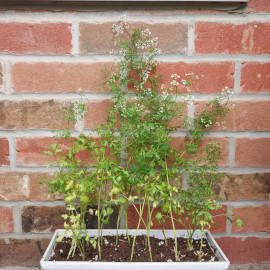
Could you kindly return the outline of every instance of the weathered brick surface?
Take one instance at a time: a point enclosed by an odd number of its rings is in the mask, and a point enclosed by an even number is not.
[[[260,264],[266,263],[270,263],[269,255],[270,243],[270,238],[250,237],[243,238],[227,237],[223,237],[221,238],[217,238],[215,239],[232,264],[237,263],[241,264],[256,263]]]
[[[214,190],[215,194],[219,196],[223,200],[231,201],[244,200],[269,200],[270,186],[270,173],[256,173],[254,174],[238,174],[240,175],[232,174],[224,177],[216,182],[214,186]]]
[[[136,229],[138,224],[139,218],[139,216],[136,210],[133,205],[130,205],[128,209],[128,224],[129,228],[134,229]],[[217,227],[213,225],[209,230],[213,233],[222,233],[226,231],[226,217],[222,216],[218,216],[213,220],[217,223]],[[165,222],[164,227],[166,229],[172,229],[172,225],[171,220],[169,217]],[[153,220],[153,225],[152,229],[162,229],[162,224],[160,224],[154,219]],[[179,222],[175,221],[175,228],[178,229],[185,229],[185,227],[181,224]],[[147,215],[148,209],[146,205],[145,208],[143,212],[143,218],[145,222],[147,219]],[[160,211],[160,207],[158,207],[154,209],[152,217],[154,218],[156,213]],[[213,215],[217,215],[223,213],[223,211],[218,210],[220,211],[213,211],[212,213]],[[139,228],[143,229],[145,228],[145,227],[142,221]],[[181,218],[184,223],[186,216],[184,213]],[[138,210],[139,209],[137,204],[136,206]],[[226,207],[223,208],[226,210]],[[175,216],[175,218],[179,218],[177,217]]]
[[[172,80],[171,75],[173,74],[177,74],[181,76],[179,81],[183,78],[185,78],[185,74],[192,73],[200,78],[198,80],[194,79],[193,85],[189,87],[191,92],[204,93],[204,94],[211,93],[216,93],[221,92],[222,89],[226,87],[233,88],[234,82],[234,62],[199,62],[193,63],[177,62],[175,63],[162,63],[158,65],[157,69],[157,73],[161,73],[163,77],[160,81],[161,85],[162,83],[166,86],[170,86]],[[186,93],[186,90],[180,88],[180,93]]]
[[[237,216],[244,221],[244,225],[242,228],[238,228],[233,222],[232,226],[232,232],[235,233],[259,232],[265,232],[270,233],[270,205],[265,204],[265,205],[260,206],[256,207],[245,207],[232,209],[236,216]]]
[[[69,54],[71,51],[71,25],[67,23],[20,23],[11,22],[7,23],[0,23],[0,34],[1,38],[0,45],[0,52],[6,52],[18,54],[28,54],[32,53],[39,54]]]
[[[111,108],[112,104],[112,100],[94,101],[94,100],[90,102],[87,105],[86,115],[84,119],[84,124],[86,128],[94,129],[96,128],[101,124],[105,124],[107,120],[107,111]]]
[[[88,64],[80,63],[16,63],[13,67],[13,84],[15,92],[26,92],[49,93],[76,92],[83,92],[83,91],[96,93],[102,90],[102,84],[104,84],[105,78],[103,71],[108,69],[113,63],[97,62]]]
[[[0,239],[0,264],[2,267],[11,266],[40,266],[40,261],[49,243],[50,239],[43,239],[45,238],[37,239],[20,239],[11,238],[7,239]]]
[[[201,156],[203,155],[202,152],[204,148],[205,150],[206,145],[212,140],[217,141],[215,142],[220,143],[222,153],[222,157],[218,162],[219,166],[228,166],[229,162],[228,158],[229,150],[229,143],[227,138],[216,138],[213,137],[209,138],[205,138],[202,143],[198,150],[199,155]],[[185,142],[183,137],[173,137],[171,141],[171,145],[179,152],[181,156],[182,154],[185,150],[184,146]],[[183,157],[189,157],[194,158],[194,155],[184,153]]]
[[[1,166],[9,165],[10,161],[9,163],[9,144],[8,140],[4,138],[0,138],[0,166]]]
[[[0,101],[0,129],[7,130],[19,130],[35,128],[58,129],[67,127],[67,121],[63,119],[60,113],[66,107],[70,105],[70,103],[66,102],[61,103],[53,100],[47,101],[26,101],[16,102],[4,101]],[[74,128],[72,124],[69,128]]]
[[[269,0],[249,0],[248,6],[249,10],[249,12],[254,13],[270,13],[270,4]]]
[[[241,53],[246,54],[266,54],[270,52],[270,45],[268,41],[270,37],[270,23],[252,22],[238,25],[229,23],[207,22],[198,22],[195,26],[195,33],[196,37],[195,42],[195,52],[199,54],[207,54],[220,53],[237,54]]]
[[[13,211],[12,207],[10,207],[0,206],[0,233],[9,233],[13,232]]]
[[[57,229],[63,229],[64,220],[60,215],[67,213],[65,206],[46,207],[48,206],[25,206],[22,211],[22,230],[26,233],[30,232],[41,233],[46,233],[53,232]],[[103,229],[115,229],[117,226],[117,220],[118,216],[119,208],[118,206],[113,206],[114,210],[113,214],[110,217],[110,224],[104,224]],[[87,211],[85,218],[86,225],[87,229],[98,229],[97,217],[89,214]],[[93,209],[97,208],[94,205],[92,208]]]
[[[16,147],[17,153],[17,160],[18,164],[28,166],[43,166],[55,161],[53,156],[47,155],[44,154],[44,151],[51,151],[51,143],[58,143],[58,148],[64,150],[56,156],[60,156],[68,152],[69,144],[68,146],[68,141],[63,139],[57,140],[53,138],[49,137],[45,137],[41,138],[23,138],[17,139]],[[75,158],[81,161],[81,165],[85,165],[93,163],[92,154],[86,150],[78,152]]]
[[[255,167],[265,167],[270,166],[270,138],[250,139],[242,138],[244,139],[238,139],[236,140],[236,144],[235,163],[237,167],[242,167],[246,166]]]
[[[185,23],[178,22],[174,23],[157,23],[153,24],[143,23],[132,23],[132,26],[137,27],[141,27],[143,26],[149,28],[153,36],[154,37],[158,37],[159,41],[158,46],[162,53],[182,53],[186,51],[187,45],[187,39],[188,25]],[[107,22],[105,23],[90,23],[92,24],[84,23],[80,23],[80,52],[83,54],[105,54],[110,52],[114,47],[114,37],[112,31],[112,22]]]
[[[251,93],[270,92],[270,63],[248,62],[242,64],[241,75],[241,82],[242,92],[245,93]]]
[[[252,102],[248,101],[236,101],[231,103],[235,105],[233,109],[229,112],[225,118],[217,120],[221,124],[219,125],[215,124],[211,129],[211,131],[223,130],[234,131],[243,131],[247,130],[254,131],[270,131],[270,121],[269,117],[270,113],[270,101],[256,101]],[[205,111],[203,110],[209,110],[209,107],[205,106],[205,102],[196,101],[195,104],[195,114]],[[227,122],[223,125],[222,123],[223,121]]]
[[[23,232],[47,232],[45,233],[53,232],[57,229],[62,229],[64,228],[63,224],[64,220],[61,216],[61,215],[66,213],[66,210],[64,206],[47,207],[45,206],[25,206],[22,212],[22,228]]]
[[[30,172],[32,173],[20,172],[7,172],[3,173],[0,173],[0,200],[11,201],[19,201],[23,200],[38,201],[47,201],[48,189],[43,184],[39,184],[39,180],[43,179],[45,177],[50,177],[51,175],[50,173]],[[50,200],[55,200],[60,199],[60,197],[51,197]]]

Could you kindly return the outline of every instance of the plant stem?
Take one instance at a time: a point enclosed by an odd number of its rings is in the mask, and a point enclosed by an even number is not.
[[[148,199],[148,221],[147,234],[147,238],[149,253],[150,260],[152,263],[152,255],[150,241],[150,232],[152,219],[151,218],[150,206],[150,202]]]
[[[100,187],[98,194],[98,244],[99,260],[103,259],[102,258],[101,253],[101,228],[100,224],[101,225],[100,223],[101,219],[100,221],[101,217],[100,212],[100,205],[101,193],[101,189]]]
[[[178,249],[177,238],[175,228],[174,220],[172,212],[172,204],[170,201],[170,209],[169,207],[170,216],[172,224],[174,234],[175,248],[174,247],[175,251],[175,259],[176,261],[180,260],[178,258]],[[170,185],[168,175],[168,171],[167,162],[165,158],[166,177],[168,186]],[[172,193],[170,190],[170,195],[172,198]]]
[[[121,217],[123,208],[123,205],[121,205],[119,210],[117,222],[117,226],[116,241],[116,245],[118,245],[118,237],[119,235],[118,234],[120,222]]]
[[[140,208],[139,220],[137,226],[136,232],[133,239],[132,248],[130,261],[132,261],[133,260],[134,250],[136,237],[140,226],[140,224],[142,220],[142,214],[144,209],[145,203],[145,197],[143,203],[141,210]],[[137,210],[135,206],[134,206],[136,210]]]
[[[125,208],[125,220],[126,230],[126,234],[128,241],[129,245],[130,243],[130,241],[128,229],[128,222],[127,215],[128,203]]]
[[[165,243],[168,248],[167,238],[165,234],[164,226],[164,222],[162,222],[162,231],[164,238]]]
[[[202,226],[201,231],[201,236],[200,251],[199,252],[198,261],[201,261],[202,245],[203,245],[203,232],[204,228]]]

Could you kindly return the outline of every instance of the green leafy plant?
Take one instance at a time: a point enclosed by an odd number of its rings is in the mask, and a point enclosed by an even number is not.
[[[166,86],[161,83],[162,75],[158,73],[158,62],[155,57],[160,53],[157,47],[157,38],[152,38],[149,30],[143,27],[131,29],[123,20],[121,23],[113,25],[117,48],[117,61],[115,71],[107,79],[105,83],[112,97],[112,105],[107,114],[107,122],[96,129],[98,140],[82,133],[74,139],[70,130],[70,124],[82,119],[84,112],[84,102],[78,102],[64,110],[63,114],[68,124],[67,128],[57,132],[57,138],[68,144],[66,153],[57,143],[51,144],[52,150],[44,153],[54,157],[55,162],[50,165],[58,167],[53,179],[46,181],[50,193],[64,195],[68,213],[64,215],[66,234],[57,240],[62,240],[64,236],[72,236],[72,245],[68,256],[72,256],[77,248],[85,260],[85,245],[89,244],[98,249],[100,261],[102,257],[102,237],[103,225],[108,223],[113,210],[113,205],[119,205],[117,224],[116,246],[118,242],[118,231],[122,213],[125,217],[127,240],[131,247],[130,261],[133,260],[136,238],[140,227],[144,227],[146,231],[145,247],[148,251],[151,262],[152,256],[150,232],[155,221],[161,224],[165,242],[168,246],[164,223],[169,219],[174,233],[174,243],[175,261],[179,261],[179,255],[176,229],[178,225],[186,227],[188,235],[188,249],[193,250],[193,237],[196,230],[201,230],[201,244],[198,253],[198,260],[202,260],[203,231],[215,224],[214,219],[222,214],[232,221],[232,212],[227,213],[213,191],[213,185],[217,179],[225,175],[219,172],[219,161],[222,157],[222,149],[219,142],[203,138],[215,124],[219,124],[231,109],[230,92],[227,88],[219,95],[206,103],[206,108],[192,117],[185,116],[184,110],[193,97],[189,92],[192,85],[198,78],[191,73],[183,75],[171,74],[171,84]],[[98,220],[98,234],[97,241],[86,234],[85,215],[87,210],[92,215],[96,215]],[[132,239],[129,235],[128,207],[133,207],[138,216],[136,232]],[[172,142],[177,130],[183,131],[186,135],[176,147]],[[79,159],[81,152],[88,153],[89,157],[85,165]],[[187,176],[187,189],[182,187],[182,174]],[[237,219],[236,226],[243,226],[242,221]],[[97,210],[93,210],[93,205],[97,205]]]

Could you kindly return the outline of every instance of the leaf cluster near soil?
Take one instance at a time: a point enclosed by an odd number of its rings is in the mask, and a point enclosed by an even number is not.
[[[117,246],[115,236],[104,236],[102,239],[102,245],[101,249],[102,253],[102,261],[109,262],[130,262],[131,244],[128,243],[126,236],[119,236],[119,241]],[[152,252],[152,256],[153,262],[175,262],[174,243],[174,239],[167,238],[168,246],[166,246],[165,241],[158,239],[154,237],[150,237]],[[180,262],[198,262],[198,255],[200,247],[200,240],[194,240],[193,250],[188,250],[187,239],[180,237],[177,238],[179,259]],[[68,253],[71,245],[71,239],[66,237],[62,242],[57,243],[53,254],[50,259],[50,261],[83,261],[80,253],[77,249],[74,257],[67,258]],[[149,256],[148,249],[146,246],[146,236],[137,236],[133,259],[132,262],[149,262]],[[201,261],[219,261],[219,260],[205,239],[203,239],[203,244]],[[85,247],[85,261],[99,261],[98,256],[98,250],[89,245]],[[133,238],[131,237],[131,243]]]

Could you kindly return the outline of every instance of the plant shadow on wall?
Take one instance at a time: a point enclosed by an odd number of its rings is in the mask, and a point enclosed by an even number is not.
[[[205,110],[190,118],[183,111],[192,98],[189,88],[197,78],[192,74],[172,74],[170,86],[165,86],[160,83],[162,76],[157,72],[158,62],[155,57],[159,54],[157,47],[157,38],[152,38],[149,30],[145,28],[133,29],[123,21],[113,27],[117,47],[118,61],[116,71],[108,77],[105,84],[112,96],[112,106],[107,113],[107,123],[99,126],[96,131],[97,138],[83,133],[74,139],[70,130],[70,126],[83,118],[85,107],[84,101],[77,102],[63,111],[63,115],[67,122],[67,128],[59,131],[55,134],[56,141],[45,154],[53,156],[55,161],[48,166],[58,166],[53,179],[43,179],[49,188],[49,193],[53,195],[63,194],[67,207],[67,214],[62,215],[66,232],[57,238],[58,245],[68,245],[68,252],[64,252],[60,247],[60,256],[64,260],[73,260],[77,253],[81,260],[109,260],[106,250],[108,239],[102,236],[104,224],[108,224],[116,205],[119,206],[116,236],[109,241],[114,241],[115,250],[122,245],[128,254],[127,261],[184,261],[193,260],[198,261],[215,260],[214,256],[207,257],[203,235],[204,230],[214,225],[216,216],[225,216],[232,222],[233,213],[225,209],[215,196],[212,189],[216,180],[225,175],[218,171],[218,162],[222,157],[222,150],[220,144],[213,140],[204,142],[204,136],[210,128],[222,121],[232,106],[229,98],[231,93],[226,89],[218,96],[208,101]],[[150,243],[156,243],[150,232],[154,222],[161,223],[164,240],[158,243],[159,247],[163,246],[169,255],[155,254],[156,250]],[[86,229],[85,218],[87,213],[96,216],[98,221],[98,234],[96,238],[89,236]],[[128,207],[132,207],[139,218],[135,234],[129,236]],[[179,226],[186,228],[188,238],[185,243],[181,244],[176,232]],[[186,135],[176,148],[172,142],[177,130],[185,131]],[[118,233],[121,216],[125,216],[126,234],[120,237]],[[173,230],[173,239],[167,239],[164,225],[170,223]],[[83,164],[81,160],[82,153],[89,155],[89,163]],[[182,188],[182,174],[187,176],[187,188]],[[196,230],[201,231],[201,240],[193,240]],[[146,230],[146,236],[138,236],[138,230],[142,227]],[[58,140],[69,146],[67,152],[62,149]],[[111,260],[120,261],[126,256],[120,254],[118,258],[114,256]],[[243,222],[236,217],[236,226],[242,226]],[[183,249],[192,254],[191,259],[183,253]],[[140,252],[146,254],[140,258]],[[139,251],[138,242],[141,246]]]

